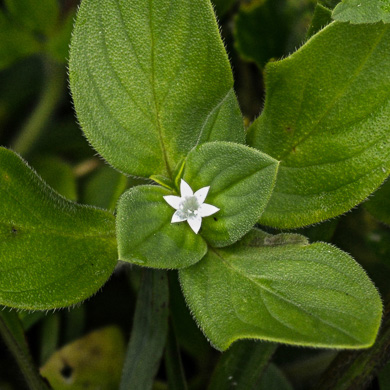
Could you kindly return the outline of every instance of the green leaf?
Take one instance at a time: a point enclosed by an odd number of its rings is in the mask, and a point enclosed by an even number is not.
[[[363,270],[349,255],[330,245],[322,243],[309,244],[283,244],[282,240],[277,240],[278,245],[271,245],[253,231],[249,236],[252,240],[246,239],[246,245],[239,243],[228,248],[210,250],[206,256],[197,264],[179,272],[183,292],[191,311],[207,337],[216,348],[224,350],[235,340],[243,338],[253,338],[307,346],[333,348],[364,348],[373,345],[380,324],[382,309],[381,300],[376,289]]]
[[[198,143],[215,140],[242,142],[244,137],[243,121],[233,89],[233,78],[227,57],[209,0],[184,0],[174,4],[169,0],[150,1],[146,0],[107,0],[101,1],[83,0],[78,13],[70,50],[70,83],[76,110],[84,132],[94,148],[118,170],[137,176],[163,175],[169,177],[182,158]]]
[[[388,27],[382,24],[368,25],[356,25],[334,22],[313,37],[298,51],[285,60],[267,65],[267,94],[264,111],[249,129],[248,140],[249,144],[281,161],[275,189],[260,222],[266,225],[282,228],[300,227],[327,219],[345,212],[362,201],[381,184],[390,172],[390,138],[388,127],[390,116],[390,69],[387,65],[390,59],[390,32]]]
[[[188,155],[184,169],[183,178],[191,187],[194,191],[207,186],[211,186],[205,202],[220,208],[218,212],[211,217],[203,219],[200,233],[211,245],[219,247],[229,245],[235,242],[247,233],[260,217],[272,193],[278,168],[278,162],[266,155],[246,146],[224,142],[214,142],[201,145],[193,149]]]
[[[75,390],[95,389],[116,390],[118,389],[125,351],[124,339],[121,331],[118,327],[110,326],[95,331],[67,345],[52,355],[48,362],[40,369],[41,373],[50,383],[53,389],[60,390],[70,389]]]
[[[2,237],[0,244],[0,303],[9,306],[27,309],[43,310],[71,305],[85,299],[95,293],[107,280],[115,267],[117,260],[114,217],[111,213],[91,207],[82,206],[66,200],[46,185],[26,164],[18,155],[4,148],[0,148],[0,196],[2,200],[0,207],[0,233]]]
[[[207,251],[207,245],[201,236],[194,233],[187,223],[172,224],[171,221],[174,210],[165,201],[163,196],[172,195],[172,191],[158,186],[137,186],[124,193],[119,201],[117,213],[117,235],[120,260],[127,261],[148,267],[159,268],[177,268],[186,267],[193,264],[201,259]]]
[[[307,32],[307,39],[318,32],[332,21],[332,11],[328,8],[318,3],[315,8],[311,24]]]
[[[175,211],[162,197],[175,194],[171,190],[158,186],[141,186],[133,188],[126,192],[119,201],[117,219],[117,234],[120,259],[148,267],[163,268],[181,268],[190,266],[200,260],[207,251],[207,243],[216,246],[226,246],[236,241],[248,232],[256,222],[264,209],[271,194],[275,180],[278,164],[275,160],[255,150],[242,145],[224,142],[214,142],[201,145],[193,149],[188,155],[183,173],[183,179],[190,185],[194,192],[204,187],[211,186],[205,202],[221,209],[215,215],[202,219],[202,227],[199,235],[195,234],[186,221],[179,223],[170,223]]]
[[[351,24],[372,23],[382,22],[386,23],[390,23],[390,4],[389,0],[371,0],[367,1],[357,0],[344,0],[338,4],[333,11],[332,16],[335,20],[342,22],[350,22]]]
[[[382,187],[377,190],[369,200],[363,203],[363,207],[374,217],[380,221],[390,225],[390,180],[387,180],[382,186]]]
[[[167,276],[166,272],[159,270],[149,270],[145,269],[140,289],[138,294],[136,307],[131,335],[126,355],[120,386],[120,390],[134,389],[145,390],[152,389],[153,383],[159,367],[164,348],[168,330],[169,300],[169,293]]]
[[[57,0],[39,0],[38,2],[34,0],[5,0],[5,3],[10,14],[17,23],[33,31],[48,34],[55,27],[59,13],[59,5]]]

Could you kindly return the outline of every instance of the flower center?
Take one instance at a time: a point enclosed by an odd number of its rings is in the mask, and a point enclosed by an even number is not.
[[[197,198],[194,196],[190,196],[184,198],[179,207],[179,210],[183,213],[186,218],[190,217],[199,215],[198,214],[199,204]]]

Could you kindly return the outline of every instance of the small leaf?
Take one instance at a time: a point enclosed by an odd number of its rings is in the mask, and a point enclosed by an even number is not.
[[[253,338],[306,346],[336,348],[364,348],[373,345],[380,324],[382,308],[381,301],[376,289],[363,270],[349,255],[327,244],[322,243],[269,246],[257,246],[252,240],[245,246],[239,243],[228,248],[210,250],[203,260],[191,267],[179,271],[182,288],[188,304],[194,316],[207,337],[216,348],[224,350],[235,340],[243,338]]]
[[[198,146],[189,153],[184,170],[183,179],[190,184],[194,191],[204,187],[211,186],[205,202],[217,207],[221,210],[212,216],[202,220],[202,226],[200,234],[213,246],[225,246],[235,242],[249,231],[260,217],[271,195],[278,168],[278,162],[266,155],[246,146],[224,142],[213,142]]]
[[[18,155],[4,148],[0,148],[0,233],[2,237],[0,244],[0,303],[9,306],[27,309],[43,310],[71,305],[87,298],[97,291],[106,281],[115,267],[117,260],[114,217],[111,213],[91,207],[82,206],[66,200],[46,185],[26,164]]]
[[[390,23],[390,4],[389,0],[344,0],[338,4],[333,11],[332,18],[341,22],[350,22],[351,24],[372,23],[382,22],[386,23]]]
[[[267,94],[264,111],[249,129],[248,140],[249,144],[281,161],[275,189],[260,222],[265,225],[282,228],[292,228],[312,224],[342,214],[363,200],[380,185],[390,172],[390,135],[388,128],[390,117],[390,69],[388,65],[390,58],[390,31],[388,26],[382,24],[368,25],[355,25],[333,22],[314,36],[299,51],[282,61],[267,64]]]
[[[319,3],[317,3],[314,12],[313,17],[311,23],[307,32],[307,39],[318,32],[332,21],[332,11]]]
[[[117,235],[120,260],[127,261],[148,267],[161,268],[177,268],[186,267],[200,260],[205,254],[207,250],[207,245],[200,235],[195,235],[187,223],[181,224],[172,224],[171,221],[174,209],[166,203],[163,196],[172,195],[172,192],[159,186],[137,186],[125,192],[119,201],[117,215]]]
[[[118,388],[124,357],[125,348],[123,335],[119,328],[111,326],[93,332],[67,345],[52,355],[48,361],[41,369],[41,375],[47,378],[53,388],[57,390],[64,390],[68,389],[77,390],[93,390],[98,388],[108,390],[117,390]]]
[[[70,82],[77,114],[86,136],[99,153],[116,168],[129,174],[145,177],[161,175],[171,178],[176,166],[197,143],[217,140],[244,142],[243,121],[233,89],[232,73],[209,0],[183,0],[174,4],[169,0],[150,1],[146,0],[104,0],[100,1],[84,0],[80,6],[72,39],[70,57]]]

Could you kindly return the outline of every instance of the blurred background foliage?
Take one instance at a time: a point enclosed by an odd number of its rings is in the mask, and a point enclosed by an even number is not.
[[[145,181],[124,176],[107,165],[88,144],[77,123],[67,83],[67,60],[69,43],[78,0],[2,0],[0,6],[0,143],[20,153],[47,183],[68,199],[115,211],[116,202],[125,189]],[[8,308],[0,312],[4,323],[9,322],[22,350],[29,348],[33,361],[55,389],[118,389],[127,342],[131,334],[138,291],[145,275],[143,270],[134,266],[119,266],[101,292],[76,307],[54,312],[9,312]],[[169,274],[169,294],[170,338],[164,357],[156,369],[155,389],[182,389],[184,385],[172,382],[172,356],[181,356],[185,377],[190,389],[318,389],[320,383],[325,383],[337,353],[333,351],[315,350],[248,341],[237,342],[223,355],[212,348],[199,330],[186,307],[175,272]],[[284,58],[302,45],[308,37],[330,21],[330,10],[337,4],[337,0],[323,0],[318,3],[314,0],[214,0],[215,9],[235,77],[235,87],[247,126],[260,113],[264,100],[264,68],[267,62]],[[314,241],[330,242],[353,255],[374,281],[386,304],[390,297],[390,186],[387,182],[370,200],[343,216],[299,231]],[[0,340],[0,390],[27,389],[12,351]],[[379,360],[369,376],[368,388],[390,390],[390,364],[383,366],[388,358],[387,354]],[[245,377],[245,387],[238,387],[230,378]],[[379,358],[368,354],[368,360]],[[272,356],[272,364],[267,364]]]

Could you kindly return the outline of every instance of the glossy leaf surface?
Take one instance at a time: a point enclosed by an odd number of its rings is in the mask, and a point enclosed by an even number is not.
[[[95,293],[108,279],[116,264],[117,258],[114,217],[111,213],[90,207],[80,206],[63,198],[46,185],[26,164],[19,156],[7,149],[0,148],[0,192],[2,201],[0,207],[0,231],[2,238],[0,245],[0,303],[8,306],[39,310],[67,306],[85,299]]]
[[[388,65],[390,58],[390,30],[385,24],[365,25],[354,25],[334,22],[317,34],[295,53],[282,61],[269,64],[267,68],[267,94],[264,111],[250,128],[248,138],[249,144],[281,161],[275,190],[261,220],[263,224],[281,228],[299,227],[317,222],[343,213],[362,201],[381,184],[390,173],[390,138],[388,127],[390,116],[390,69]]]
[[[247,238],[244,246],[241,242],[228,248],[211,250],[198,264],[179,272],[182,288],[188,304],[199,325],[213,345],[219,349],[224,350],[235,340],[243,338],[253,338],[299,345],[334,348],[364,348],[373,345],[380,324],[382,309],[381,301],[376,289],[363,270],[349,255],[327,244],[319,243],[309,245],[302,240],[292,244],[288,237],[268,236],[261,235]]]
[[[349,22],[353,24],[368,23],[375,23],[379,22],[390,23],[390,2],[387,0],[370,0],[366,1],[358,0],[344,0],[335,7],[332,15],[333,19],[342,22]]]
[[[95,149],[116,168],[129,174],[146,177],[153,175],[171,176],[177,164],[198,143],[215,140],[242,142],[244,137],[243,121],[233,89],[233,79],[228,59],[217,26],[211,4],[208,0],[192,1],[107,0],[101,1],[83,0],[78,14],[72,41],[70,57],[70,82],[78,118],[87,137]]]

